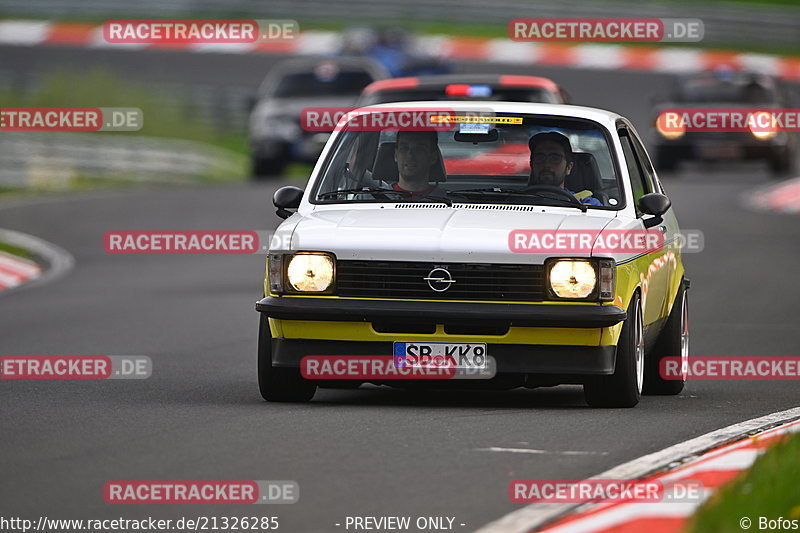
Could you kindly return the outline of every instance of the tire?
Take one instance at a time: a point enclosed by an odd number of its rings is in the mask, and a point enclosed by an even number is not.
[[[615,371],[612,375],[594,377],[584,384],[584,394],[586,402],[592,407],[634,407],[640,400],[644,377],[644,346],[643,327],[640,296],[636,292],[628,308],[628,316],[623,325],[619,340],[617,345]]]
[[[271,402],[309,402],[313,397],[318,387],[315,383],[302,377],[299,369],[293,368],[272,367],[271,336],[268,321],[264,315],[260,313],[259,326],[258,349],[258,377],[260,393],[265,400]]]
[[[251,173],[252,179],[258,181],[277,177],[281,175],[285,169],[287,162],[284,158],[259,158],[253,157],[251,161]]]
[[[794,165],[793,153],[788,150],[782,150],[782,151],[772,156],[769,160],[769,166],[773,177],[780,178],[788,175],[792,173]]]
[[[683,279],[679,286],[678,293],[665,326],[652,350],[645,359],[645,378],[643,392],[649,395],[678,395],[684,388],[687,376],[689,352],[688,294]],[[672,380],[662,378],[659,371],[661,360],[666,357],[681,357],[683,374],[682,379]]]
[[[669,150],[662,147],[657,150],[656,157],[656,169],[659,171],[669,173],[674,173],[677,169],[679,161],[677,157]]]

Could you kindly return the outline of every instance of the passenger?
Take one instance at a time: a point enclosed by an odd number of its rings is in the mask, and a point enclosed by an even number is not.
[[[565,187],[565,180],[572,170],[574,165],[573,153],[569,139],[565,136],[556,132],[548,132],[535,135],[529,140],[529,146],[531,153],[530,163],[531,171],[531,185],[551,185],[560,187],[573,195],[577,194]],[[582,204],[597,206],[603,206],[602,202],[591,196],[579,199]]]

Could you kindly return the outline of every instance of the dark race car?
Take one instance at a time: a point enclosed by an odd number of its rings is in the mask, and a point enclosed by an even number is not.
[[[657,118],[654,118],[655,128],[654,148],[657,167],[663,171],[675,171],[682,160],[718,161],[723,160],[766,160],[774,176],[786,175],[793,170],[797,143],[795,134],[773,130],[765,131],[751,125],[750,131],[738,131],[730,132],[714,131],[702,132],[663,128]],[[767,113],[771,109],[792,107],[788,102],[782,87],[770,76],[747,72],[719,71],[685,76],[677,78],[672,90],[670,101],[661,103],[656,107],[654,115],[658,117],[664,110],[677,108],[690,109],[763,109]]]
[[[287,60],[275,66],[266,77],[261,86],[249,119],[249,141],[252,165],[252,177],[279,175],[289,161],[314,162],[331,133],[305,130],[300,125],[301,112],[308,107],[346,107],[353,106],[363,88],[374,81],[389,75],[379,64],[366,58],[323,58],[300,58]]]

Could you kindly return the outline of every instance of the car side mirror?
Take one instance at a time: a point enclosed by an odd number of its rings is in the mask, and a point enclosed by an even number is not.
[[[649,193],[639,198],[638,207],[642,213],[655,216],[644,221],[644,227],[649,228],[661,223],[663,220],[662,215],[671,207],[671,203],[668,197],[659,193]]]
[[[294,213],[287,209],[296,209],[299,207],[304,191],[298,187],[292,186],[284,186],[277,190],[273,196],[273,203],[277,208],[276,214],[280,217],[286,219]]]

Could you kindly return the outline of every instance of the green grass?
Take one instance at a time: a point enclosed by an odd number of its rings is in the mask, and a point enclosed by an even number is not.
[[[10,89],[0,90],[0,101],[3,107],[124,107],[140,108],[143,112],[144,121],[143,128],[136,132],[106,132],[101,135],[112,135],[121,138],[128,136],[144,136],[169,139],[182,139],[206,144],[228,150],[237,164],[238,171],[231,175],[196,176],[197,180],[214,181],[243,180],[247,173],[246,165],[248,149],[245,131],[221,131],[188,110],[181,100],[181,95],[167,96],[141,85],[119,78],[106,70],[96,69],[85,72],[58,70],[46,75],[36,90],[26,92]],[[114,185],[114,178],[102,176],[98,179],[91,177],[91,183],[81,184],[79,180],[72,180],[71,188],[79,188]],[[93,132],[84,135],[99,135]]]
[[[3,242],[0,242],[0,252],[4,252],[13,255],[27,259],[33,259],[33,255],[27,250],[23,248]]]
[[[31,93],[23,93],[8,89],[0,91],[0,101],[4,107],[26,106],[45,107],[134,107],[142,109],[144,116],[144,127],[137,132],[115,132],[114,135],[142,135],[157,137],[186,139],[216,145],[239,152],[246,151],[246,139],[243,132],[220,132],[200,118],[185,110],[181,103],[181,96],[177,94],[172,98],[166,97],[143,86],[121,79],[102,69],[97,69],[86,72],[58,70],[47,75],[39,88]]]
[[[759,516],[774,520],[780,517],[800,522],[800,440],[800,435],[796,435],[779,443],[760,456],[746,473],[725,486],[711,497],[694,515],[686,531],[688,533],[741,533],[745,530],[740,527],[740,521],[744,516],[752,520],[751,531],[767,530],[759,527]]]

